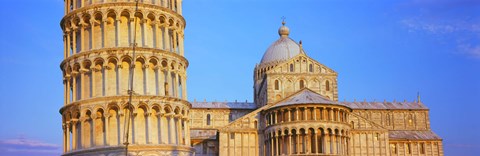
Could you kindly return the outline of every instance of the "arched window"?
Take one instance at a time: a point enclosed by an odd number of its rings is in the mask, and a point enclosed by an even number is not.
[[[301,90],[302,89],[305,87],[304,80],[300,80],[299,85]]]
[[[326,90],[326,91],[330,91],[330,82],[328,80],[325,82]]]
[[[274,88],[275,90],[279,90],[279,81],[277,80],[275,80],[274,84]]]
[[[290,72],[293,72],[294,70],[294,65],[292,64],[290,64]]]
[[[408,124],[409,126],[413,126],[413,118],[412,114],[409,114],[408,117]]]
[[[387,114],[386,117],[386,125],[389,126],[390,126],[390,114]]]
[[[309,72],[313,72],[313,64],[309,64]]]
[[[210,114],[207,114],[207,122],[206,120],[207,124],[207,125],[211,125],[211,118]]]

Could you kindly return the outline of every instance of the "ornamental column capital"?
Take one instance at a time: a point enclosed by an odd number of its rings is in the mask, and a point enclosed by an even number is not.
[[[113,69],[109,66],[107,65],[106,65],[104,65],[103,68],[109,70]]]
[[[86,73],[90,71],[89,69],[81,68],[79,72],[83,74],[84,73]]]
[[[95,72],[98,72],[102,70],[102,69],[101,65],[100,67],[93,66],[95,67],[91,67],[90,69]]]
[[[90,25],[88,23],[81,21],[79,24],[80,27],[83,28],[88,28]]]
[[[80,119],[71,119],[70,121],[72,124],[76,124],[79,120]]]
[[[80,73],[76,71],[72,71],[71,74],[74,78],[75,77]]]
[[[96,19],[92,18],[93,19],[89,19],[91,20],[89,21],[91,26],[97,26],[101,24],[101,21],[97,21]]]
[[[145,112],[144,115],[144,116],[149,117],[154,113],[149,112]]]
[[[138,22],[141,24],[147,23],[148,20],[146,19],[142,19]]]

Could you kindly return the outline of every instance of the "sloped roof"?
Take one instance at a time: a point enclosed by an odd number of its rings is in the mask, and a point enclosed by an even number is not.
[[[223,109],[221,108],[228,109],[256,109],[256,107],[255,103],[243,102],[191,102],[192,106],[192,108],[210,108]]]
[[[324,104],[339,105],[346,106],[335,101],[333,101],[313,91],[307,88],[305,88],[281,101],[270,108],[272,108],[290,105],[307,104]]]
[[[192,129],[191,131],[190,129],[191,139],[216,139],[217,130],[198,130]]]
[[[436,134],[432,131],[426,130],[428,131],[417,131],[405,130],[403,131],[399,130],[395,130],[393,131],[389,131],[389,139],[392,140],[441,140],[441,138]]]
[[[417,102],[338,102],[341,103],[343,105],[345,105],[353,109],[419,109],[428,110],[428,108],[420,102],[421,103]]]

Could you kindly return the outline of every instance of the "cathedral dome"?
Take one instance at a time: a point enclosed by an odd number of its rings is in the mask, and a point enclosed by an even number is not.
[[[260,63],[261,64],[283,61],[287,60],[301,53],[301,49],[299,44],[298,44],[290,38],[288,36],[290,32],[288,27],[285,26],[285,22],[282,22],[282,26],[279,28],[278,32],[280,36],[280,38],[272,44],[269,47],[265,52]]]

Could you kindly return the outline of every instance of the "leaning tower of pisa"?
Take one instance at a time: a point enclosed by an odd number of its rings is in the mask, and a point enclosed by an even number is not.
[[[125,155],[124,137],[125,131],[129,133],[128,155],[190,155],[194,152],[190,144],[188,116],[191,105],[187,100],[186,82],[188,62],[184,55],[184,36],[185,20],[182,16],[182,0],[139,0],[137,12],[135,0],[65,0],[65,15],[60,23],[63,31],[64,47],[64,59],[59,66],[63,72],[64,94],[64,104],[60,111],[62,116],[63,134],[63,151],[65,156],[92,155]],[[132,103],[128,102],[129,78],[130,72],[134,72],[133,93]],[[137,44],[135,57],[132,56],[134,37]],[[125,126],[125,119],[130,119],[130,126]],[[131,118],[127,117],[128,112],[132,112]]]

